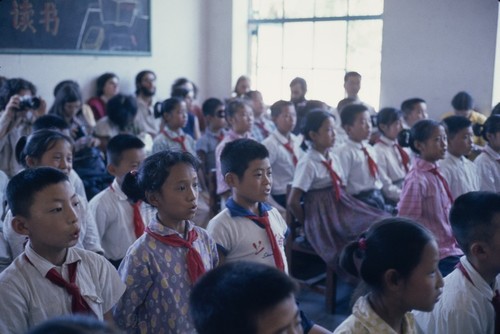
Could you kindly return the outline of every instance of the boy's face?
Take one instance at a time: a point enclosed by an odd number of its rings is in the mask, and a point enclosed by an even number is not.
[[[222,104],[216,108],[216,109],[213,116],[207,116],[207,119],[211,126],[213,131],[217,131],[227,126],[226,119],[225,108]]]
[[[357,114],[354,121],[352,125],[345,125],[345,129],[350,139],[356,142],[360,142],[369,138],[371,130],[371,120],[370,115],[368,111],[366,111]]]
[[[62,182],[50,185],[38,192],[34,195],[33,202],[29,210],[30,217],[15,216],[13,222],[14,228],[17,232],[28,236],[35,251],[42,256],[46,257],[62,251],[67,248],[75,245],[78,241],[80,230],[80,226],[78,218],[78,214],[80,203],[73,187],[68,181]]]
[[[256,159],[250,162],[242,178],[240,180],[234,173],[228,173],[226,176],[226,182],[229,175],[230,179],[228,183],[233,189],[233,196],[235,201],[240,205],[247,209],[254,208],[258,202],[263,202],[267,200],[269,195],[270,195],[272,183],[272,175],[270,162],[268,158],[263,159]]]
[[[254,115],[256,118],[261,116],[264,112],[265,111],[265,107],[264,102],[262,96],[260,92],[257,92],[253,94],[252,100],[252,104]]]
[[[357,97],[358,94],[360,89],[361,83],[361,77],[357,76],[349,76],[344,84],[344,87],[346,91],[348,97]]]
[[[165,113],[165,119],[168,126],[171,130],[175,131],[186,126],[187,124],[188,118],[187,114],[186,103],[183,101],[177,105],[176,108],[169,113]]]
[[[145,158],[146,154],[144,149],[129,149],[122,152],[120,162],[116,166],[112,164],[108,165],[108,170],[110,174],[114,176],[117,180],[118,184],[121,185],[126,174],[133,170],[137,170],[139,166]]]
[[[283,108],[281,112],[274,120],[274,122],[279,132],[283,135],[287,136],[292,130],[295,126],[296,122],[296,113],[295,109],[293,105],[288,105],[284,107]]]
[[[414,124],[420,120],[429,118],[428,117],[427,111],[427,107],[426,103],[420,102],[421,103],[416,103],[411,111],[406,118],[406,122],[409,127],[411,128]]]
[[[472,148],[473,140],[473,134],[472,127],[468,127],[460,130],[453,136],[448,138],[448,152],[453,155],[457,157],[461,157],[462,156],[467,155],[471,152]]]
[[[58,169],[68,176],[72,168],[72,161],[73,157],[71,144],[65,140],[60,139],[50,149],[45,152],[39,160],[28,157],[27,163],[29,167],[39,167],[43,166],[48,167],[52,167]]]
[[[229,120],[228,120],[232,127],[233,131],[239,134],[244,134],[250,130],[253,124],[254,117],[252,109],[246,104],[243,108],[239,108]]]
[[[290,296],[278,304],[262,313],[261,315],[257,317],[257,334],[278,334],[282,333],[295,334],[302,334],[303,332],[299,310],[296,303],[293,295]]]

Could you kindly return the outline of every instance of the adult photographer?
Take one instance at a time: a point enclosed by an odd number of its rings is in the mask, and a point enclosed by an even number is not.
[[[15,146],[18,140],[21,136],[30,134],[32,125],[35,120],[46,113],[46,102],[41,98],[36,96],[36,87],[29,81],[19,78],[13,78],[5,81],[0,88],[0,169],[10,177],[16,174],[21,168],[15,158]]]

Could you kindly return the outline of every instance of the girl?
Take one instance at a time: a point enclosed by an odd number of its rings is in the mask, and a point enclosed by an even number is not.
[[[310,146],[306,154],[301,157],[297,165],[292,185],[292,189],[288,199],[288,206],[300,224],[304,226],[306,237],[314,249],[329,265],[336,267],[338,254],[344,245],[353,240],[362,232],[366,230],[373,221],[388,215],[383,211],[370,206],[356,199],[345,191],[342,179],[344,175],[337,157],[331,154],[331,150],[335,142],[334,117],[326,111],[316,110],[307,114],[303,130],[304,137]],[[304,195],[304,203],[302,209],[301,202],[302,195]]]
[[[476,158],[475,163],[479,172],[481,190],[485,191],[500,192],[500,114],[495,115],[491,115],[483,125],[477,124],[474,127],[474,133],[476,136],[480,136],[487,141],[487,145],[484,148],[482,153]]]
[[[402,129],[402,112],[394,108],[382,108],[377,115],[377,123],[381,136],[374,146],[377,158],[378,168],[385,172],[390,182],[383,185],[383,193],[386,198],[391,204],[395,205],[399,200],[404,179],[410,168],[410,156],[397,142],[398,135]]]
[[[401,218],[389,218],[376,223],[357,240],[350,243],[342,252],[340,266],[353,275],[360,277],[370,292],[357,299],[350,316],[335,330],[334,334],[349,333],[399,333],[406,334],[417,333],[417,328],[413,315],[409,312],[413,309],[430,312],[440,296],[443,285],[443,279],[437,268],[438,258],[438,251],[436,242],[430,231],[413,221]]]
[[[58,169],[70,177],[70,180],[73,186],[78,178],[71,178],[72,167],[73,147],[72,139],[59,132],[51,130],[40,130],[35,132],[27,138],[22,136],[16,147],[16,154],[19,162],[24,168],[51,167]],[[92,215],[88,213],[88,204],[86,199],[81,194],[77,194],[79,198],[80,204],[78,213],[81,228],[78,242],[76,246],[82,248],[102,254],[103,251],[101,247],[96,224]],[[3,225],[5,238],[11,249],[13,259],[23,252],[26,238],[12,230],[11,220],[12,216],[9,209],[4,219]]]
[[[240,138],[249,138],[253,139],[250,133],[253,123],[253,112],[250,106],[244,102],[244,100],[236,98],[237,99],[230,100],[226,108],[226,114],[227,122],[230,126],[230,129],[227,133],[224,138],[217,146],[215,152],[216,170],[217,190],[217,194],[221,196],[221,208],[225,207],[224,201],[229,197],[230,189],[224,180],[224,176],[222,175],[221,168],[220,157],[223,149],[227,143]]]
[[[452,232],[448,216],[453,200],[448,184],[441,174],[437,165],[437,161],[444,158],[447,146],[447,139],[444,127],[438,122],[431,120],[420,120],[412,128],[407,142],[403,146],[410,146],[412,150],[417,155],[411,169],[405,179],[399,204],[399,216],[412,218],[426,227],[436,236],[440,254],[439,268],[444,277],[451,272],[459,261],[459,257],[462,253],[457,244]]]
[[[118,302],[114,311],[114,317],[118,326],[130,333],[192,333],[194,329],[189,313],[189,296],[192,286],[203,273],[217,266],[218,260],[216,245],[204,229],[195,226],[190,221],[196,212],[198,195],[198,183],[197,176],[198,162],[190,153],[175,151],[161,151],[147,158],[136,173],[130,173],[126,176],[122,188],[129,198],[144,200],[157,209],[156,219],[150,222],[145,233],[130,247],[119,268],[119,272],[127,287],[122,299]]]
[[[187,114],[186,103],[181,99],[174,97],[172,97],[155,106],[155,118],[162,118],[162,126],[159,134],[154,140],[152,149],[153,153],[169,149],[179,151],[188,152],[195,155],[195,143],[193,138],[181,129],[187,125]]]
[[[97,121],[107,115],[106,108],[106,103],[114,96],[119,93],[119,79],[116,74],[107,72],[101,75],[97,78],[96,87],[96,96],[95,96],[88,100],[87,104],[92,108],[93,114],[96,121]]]

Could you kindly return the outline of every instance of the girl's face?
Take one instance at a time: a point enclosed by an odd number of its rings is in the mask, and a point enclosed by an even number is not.
[[[181,222],[185,220],[189,220],[193,218],[197,210],[198,188],[198,183],[197,174],[193,167],[189,164],[183,163],[178,163],[170,168],[170,174],[164,182],[160,190],[153,193],[147,193],[148,200],[158,211],[158,215],[163,225],[170,227],[175,227]]]
[[[316,132],[310,131],[309,136],[313,143],[314,147],[317,151],[322,152],[334,146],[336,134],[334,128],[334,121],[333,117],[329,117],[323,121],[321,127]]]
[[[110,98],[116,95],[119,91],[119,82],[118,78],[114,77],[109,79],[108,79],[105,84],[103,90],[103,95],[109,98]]]
[[[72,119],[81,108],[82,104],[81,101],[76,101],[72,102],[66,102],[64,105],[63,109],[64,117],[67,118]]]
[[[63,139],[60,139],[49,149],[44,153],[40,159],[34,159],[30,157],[27,157],[27,162],[29,167],[52,167],[61,170],[64,174],[69,175],[72,168],[72,157],[73,159],[72,147],[70,143]]]
[[[489,146],[495,151],[500,153],[500,131],[493,133],[488,133],[487,136]]]
[[[274,120],[275,123],[278,130],[282,135],[287,136],[292,130],[295,126],[297,117],[296,118],[296,113],[295,109],[293,105],[289,105],[284,107],[281,112]]]
[[[254,121],[253,112],[249,105],[244,105],[244,107],[240,107],[228,120],[234,132],[238,134],[242,135],[250,131]]]
[[[405,281],[401,290],[401,300],[406,311],[409,311],[414,309],[427,312],[431,312],[441,293],[443,285],[443,278],[438,268],[439,258],[439,253],[437,245],[435,241],[430,241],[424,248],[421,257],[420,263],[413,270],[410,275]]]
[[[401,119],[398,119],[398,120],[389,125],[385,124],[380,124],[380,128],[385,136],[389,139],[394,140],[396,139],[399,133],[402,129],[402,123]]]
[[[180,102],[171,112],[167,113],[163,113],[167,124],[170,129],[175,131],[186,126],[188,119],[187,113],[186,106],[185,102]]]
[[[423,142],[415,141],[415,146],[420,152],[420,157],[424,160],[434,163],[438,160],[443,159],[447,148],[447,138],[445,130],[442,126],[437,126],[439,127],[434,128],[429,138]]]

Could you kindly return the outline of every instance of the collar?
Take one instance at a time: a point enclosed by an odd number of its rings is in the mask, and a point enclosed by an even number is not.
[[[162,224],[158,222],[157,218],[156,218],[150,222],[148,226],[151,231],[159,235],[164,236],[176,234],[182,238],[184,238],[183,234],[182,234],[175,230],[163,225]],[[195,226],[189,220],[185,220],[186,223],[188,228],[187,227],[188,232],[192,230]]]
[[[137,99],[138,104],[140,104],[147,107],[147,108],[151,108],[155,103],[154,99],[151,100],[151,103],[147,103],[141,96],[136,96],[136,101]]]
[[[232,140],[234,140],[244,138],[252,138],[250,134],[250,132],[246,132],[246,133],[242,135],[238,134],[232,129],[230,129],[227,134],[227,137]]]
[[[166,125],[164,126],[164,130],[170,137],[174,138],[178,137],[185,136],[185,134],[181,127],[178,131],[174,131],[169,128],[168,125]]]
[[[484,152],[493,158],[493,159],[498,161],[500,158],[500,154],[493,150],[489,144],[487,144],[483,149]]]
[[[29,241],[25,247],[25,251],[24,253],[31,263],[40,274],[45,277],[48,272],[53,268],[57,268],[59,266],[56,266],[52,263],[47,260],[33,250]],[[82,260],[79,254],[71,248],[67,248],[66,257],[61,267],[66,266],[69,264],[76,262],[80,262]]]
[[[499,288],[498,284],[499,280],[498,275],[495,281],[495,286],[492,288],[482,277],[475,269],[469,261],[466,256],[463,256],[459,259],[462,265],[468,274],[470,278],[472,285],[478,289],[484,297],[485,296],[490,301],[493,295],[494,295],[494,291]],[[463,273],[459,272],[458,275],[463,275]],[[455,269],[458,270],[460,269]]]
[[[352,147],[354,147],[361,150],[363,147],[367,147],[368,146],[367,143],[368,143],[367,141],[357,142],[354,141],[349,138],[346,141],[346,145],[348,145]]]
[[[208,128],[206,128],[205,133],[210,136],[214,137],[214,138],[219,136],[220,134],[224,134],[225,137],[227,135],[226,130],[225,132],[223,128],[218,131],[219,132],[214,132]]]
[[[230,197],[226,202],[226,207],[229,211],[230,215],[233,217],[238,217],[255,216],[255,214],[249,210],[242,207],[238,204],[236,203],[232,197]],[[259,202],[258,205],[260,216],[264,212],[271,211],[272,207],[266,203],[262,202]]]
[[[392,140],[383,135],[381,135],[379,139],[382,143],[388,146],[392,146],[396,144],[396,141],[394,140]]]
[[[416,157],[415,160],[414,165],[417,170],[424,171],[430,171],[430,170],[435,168],[438,167],[437,164],[431,163],[418,157]]]
[[[310,159],[310,160],[315,161],[321,162],[322,161],[328,161],[328,158],[330,158],[330,151],[328,151],[328,157],[326,157],[318,151],[313,148],[310,148],[307,152],[307,154]]]
[[[445,157],[445,159],[447,159],[451,161],[456,164],[463,164],[464,162],[464,158],[463,156],[459,157],[453,156],[455,155],[448,153],[450,152],[446,152]]]
[[[291,132],[289,136],[290,137],[289,139],[284,136],[276,129],[272,132],[272,135],[276,138],[279,143],[283,144],[283,145],[288,143],[289,142],[295,143],[295,140],[294,136]]]
[[[124,201],[129,199],[125,193],[124,194],[121,188],[117,182],[117,179],[115,178],[110,186],[110,189],[111,191],[118,199]]]

